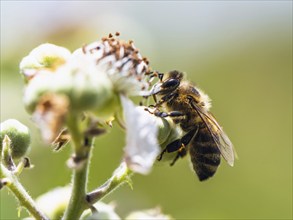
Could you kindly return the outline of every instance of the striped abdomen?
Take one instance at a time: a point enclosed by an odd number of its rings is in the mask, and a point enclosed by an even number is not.
[[[202,124],[199,129],[196,135],[189,145],[189,150],[194,170],[199,178],[200,182],[201,181],[205,180],[214,175],[220,163],[221,154],[217,146],[207,128]]]

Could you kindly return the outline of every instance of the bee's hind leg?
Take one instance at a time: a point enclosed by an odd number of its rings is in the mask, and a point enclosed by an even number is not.
[[[178,150],[178,152],[176,156],[170,164],[170,166],[173,166],[177,160],[181,157],[181,158],[185,156],[186,156],[187,152],[186,146],[185,145],[181,145],[183,146]]]
[[[181,148],[182,144],[181,139],[178,139],[174,141],[167,145],[163,151],[162,151],[158,157],[159,162],[160,161],[165,153],[168,152],[166,153],[171,153],[177,151]]]
[[[181,138],[174,141],[167,145],[165,148],[161,153],[158,158],[159,162],[161,160],[163,156],[166,152],[171,153],[177,151],[177,154],[173,161],[172,161],[170,165],[173,166],[177,160],[181,157],[184,157],[187,153],[187,147],[189,143],[193,138],[196,134],[198,130],[198,128],[197,128],[190,131]]]

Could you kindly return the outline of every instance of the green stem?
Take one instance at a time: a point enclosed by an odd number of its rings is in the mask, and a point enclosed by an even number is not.
[[[73,180],[73,185],[72,192],[69,204],[63,218],[63,220],[67,220],[78,219],[86,208],[88,208],[85,198],[86,193],[85,192],[86,185],[87,181],[87,169],[83,169],[79,170],[74,170],[73,175],[72,182]]]
[[[77,165],[73,169],[72,184],[73,184],[71,197],[67,208],[63,217],[63,220],[79,219],[84,210],[88,208],[89,206],[86,200],[87,180],[88,176],[88,172],[89,162],[91,150],[92,146],[84,146],[83,141],[84,138],[81,130],[79,126],[79,117],[73,114],[69,116],[68,123],[68,127],[70,134],[72,138],[72,142],[74,151],[73,165]]]
[[[1,163],[0,178],[5,178],[9,179],[9,181],[6,185],[13,193],[19,201],[21,206],[25,207],[34,218],[38,220],[48,220],[49,218],[44,215],[36,206],[35,202],[34,201],[27,192],[18,180],[18,178],[14,175],[7,169]]]
[[[115,170],[111,178],[108,180],[101,186],[91,192],[87,194],[87,201],[89,204],[93,204],[100,200],[104,197],[108,195],[116,189],[125,183],[128,183],[132,188],[130,177],[133,173],[127,167],[125,163],[126,162],[122,162],[119,167]]]

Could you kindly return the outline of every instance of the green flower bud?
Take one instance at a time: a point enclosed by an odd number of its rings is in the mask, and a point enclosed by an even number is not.
[[[158,136],[158,140],[159,144],[161,144],[165,143],[170,135],[172,128],[171,124],[173,123],[168,119],[170,118],[164,118],[156,117],[157,124],[159,128]]]
[[[28,128],[24,125],[18,121],[14,119],[9,119],[1,123],[0,141],[1,147],[1,153],[2,151],[3,144],[2,143],[5,136],[6,135],[8,136],[11,141],[10,147],[11,149],[11,155],[13,159],[18,159],[24,156],[29,149],[30,147],[30,132]]]
[[[25,78],[28,81],[38,73],[39,73],[39,70],[46,69],[50,70],[54,70],[61,65],[63,65],[69,59],[71,55],[70,51],[65,48],[51,44],[47,43],[39,46],[32,50],[29,55],[23,58],[20,64],[20,72]]]
[[[47,71],[43,71],[43,73],[36,76],[30,81],[25,91],[24,99],[24,103],[27,109],[30,113],[34,112],[36,106],[43,95],[48,93],[67,96],[69,103],[69,110],[78,111],[82,111],[93,110],[104,107],[105,103],[109,102],[113,97],[113,89],[112,84],[107,75],[97,67],[93,61],[84,57],[74,57],[64,65],[59,68],[54,72]]]

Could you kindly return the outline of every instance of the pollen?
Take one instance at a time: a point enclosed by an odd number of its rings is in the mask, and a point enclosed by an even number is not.
[[[149,62],[147,58],[142,56],[139,51],[134,45],[133,40],[125,41],[117,38],[120,34],[118,31],[114,34],[109,34],[108,37],[103,37],[101,41],[97,41],[83,47],[82,50],[84,54],[88,54],[92,56],[96,61],[97,65],[105,69],[107,73],[112,79],[117,80],[118,78],[117,85],[122,82],[126,83],[131,83],[134,85],[128,85],[132,88],[135,84],[139,85],[140,90],[148,89],[149,85],[145,77],[150,74]],[[127,89],[127,84],[122,87]]]

